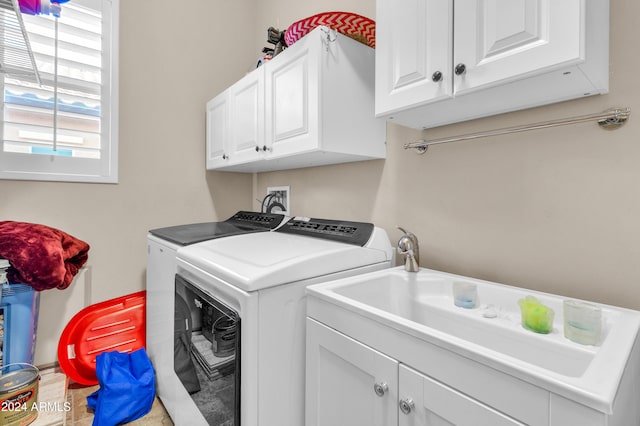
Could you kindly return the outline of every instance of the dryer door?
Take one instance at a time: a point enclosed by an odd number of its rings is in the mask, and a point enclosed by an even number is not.
[[[240,335],[241,325],[240,316],[222,302],[211,297],[177,274],[175,281],[174,348],[174,370],[199,411],[209,424],[240,424]]]

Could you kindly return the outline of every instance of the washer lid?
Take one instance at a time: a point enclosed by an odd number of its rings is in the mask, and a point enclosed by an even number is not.
[[[148,231],[153,235],[165,240],[181,245],[187,245],[212,239],[225,237],[239,234],[257,232],[265,232],[273,229],[280,225],[285,216],[280,214],[274,214],[254,212],[240,211],[225,221],[219,222],[195,223],[155,229]]]
[[[322,276],[365,266],[389,261],[389,252],[383,248],[363,247],[322,239],[284,233],[269,232],[240,235],[228,238],[207,241],[178,249],[178,258],[246,291],[253,291],[265,288]]]

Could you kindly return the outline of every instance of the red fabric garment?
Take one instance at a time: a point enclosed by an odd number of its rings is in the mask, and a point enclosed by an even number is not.
[[[12,263],[6,274],[10,282],[26,284],[38,291],[55,288],[62,289],[67,288],[78,271],[86,262],[88,258],[89,244],[57,229],[38,224],[10,221],[0,221],[0,256]]]

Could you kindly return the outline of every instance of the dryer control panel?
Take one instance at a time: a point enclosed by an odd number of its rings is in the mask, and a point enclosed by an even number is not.
[[[374,230],[374,225],[369,223],[312,218],[302,217],[294,217],[279,228],[274,231],[324,239],[361,246],[365,246],[369,240]]]

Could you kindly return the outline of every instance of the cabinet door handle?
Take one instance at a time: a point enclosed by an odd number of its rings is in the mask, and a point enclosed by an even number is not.
[[[410,398],[406,398],[402,400],[400,400],[399,405],[400,410],[406,415],[410,414],[415,407],[415,405],[414,401]]]
[[[441,72],[439,71],[435,71],[432,75],[432,81],[435,82],[439,82],[442,80],[443,76]]]
[[[460,75],[465,74],[466,70],[466,65],[462,63],[460,63],[456,65],[455,70],[455,74],[459,76]]]
[[[384,382],[374,383],[374,390],[375,394],[379,397],[383,397],[388,390],[388,385]]]
[[[256,146],[255,149],[256,152],[260,152],[260,147],[258,146]]]
[[[229,157],[225,154],[223,154],[222,159],[225,160],[229,159]]]

